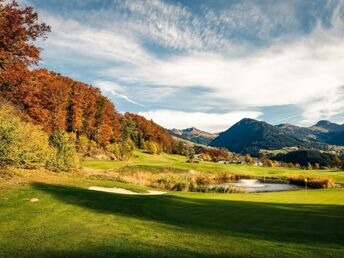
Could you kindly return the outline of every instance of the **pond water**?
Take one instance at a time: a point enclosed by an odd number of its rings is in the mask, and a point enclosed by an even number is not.
[[[255,179],[241,179],[237,182],[233,183],[226,183],[214,185],[211,186],[222,187],[235,187],[243,189],[247,192],[249,193],[268,192],[286,191],[290,191],[300,189],[300,187],[295,185],[291,185],[287,183],[270,183],[260,182],[259,180]]]

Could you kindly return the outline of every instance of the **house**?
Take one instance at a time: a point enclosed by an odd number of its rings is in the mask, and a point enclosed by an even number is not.
[[[263,163],[262,162],[257,160],[254,164],[256,166],[263,166]]]
[[[193,158],[198,161],[203,161],[203,158],[201,154],[194,154],[192,158]]]
[[[230,164],[230,161],[224,160],[220,160],[216,162],[219,164]]]
[[[241,164],[241,161],[239,160],[229,160],[228,164]]]

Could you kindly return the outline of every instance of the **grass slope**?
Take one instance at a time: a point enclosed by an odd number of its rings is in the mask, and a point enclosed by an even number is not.
[[[120,187],[139,192],[146,192],[144,187],[124,183],[93,178],[93,170],[73,173],[59,173],[15,170],[13,171],[0,171],[0,257],[156,257],[344,257],[344,205],[344,189],[315,190],[256,194],[215,194],[174,192],[161,196],[133,196],[99,192],[86,190],[90,186]],[[162,167],[171,167],[209,171],[231,171],[256,174],[271,172],[275,175],[292,172],[305,173],[304,171],[260,168],[249,166],[223,165],[211,163],[187,164],[184,157],[173,155],[158,155],[154,156],[138,152],[138,159],[127,162],[87,162],[88,167],[95,169],[118,168],[129,165],[138,165],[157,168]],[[38,198],[39,202],[31,203],[30,198]],[[329,174],[332,172],[316,172]]]
[[[344,257],[344,226],[341,222],[344,218],[344,190],[323,190],[305,191],[258,194],[213,194],[175,193],[163,196],[130,196],[90,191],[85,188],[85,180],[78,181],[74,178],[70,181],[63,176],[53,178],[45,182],[32,180],[28,185],[0,189],[0,257],[184,257]],[[38,198],[40,202],[32,203],[26,200],[33,197]],[[86,185],[92,184],[97,182],[86,182]],[[63,184],[57,184],[59,178]]]
[[[90,169],[106,170],[109,169],[116,169],[127,166],[143,166],[147,168],[152,167],[156,168],[156,167],[180,169],[188,171],[188,170],[192,170],[206,172],[229,172],[234,174],[243,175],[263,176],[284,177],[291,175],[320,176],[321,177],[332,177],[336,183],[344,184],[344,172],[335,172],[327,170],[310,170],[312,171],[298,169],[278,168],[261,167],[249,165],[223,164],[219,164],[211,162],[191,163],[187,163],[187,157],[178,155],[171,155],[167,154],[153,155],[147,154],[140,151],[135,151],[136,158],[126,161],[85,161],[84,166]]]

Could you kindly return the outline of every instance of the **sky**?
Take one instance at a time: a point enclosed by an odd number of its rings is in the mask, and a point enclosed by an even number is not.
[[[33,5],[38,12],[40,19],[52,27],[47,40],[38,44],[43,48],[41,66],[100,88],[104,95],[113,101],[118,111],[139,113],[167,128],[180,128],[194,127],[211,132],[223,131],[241,119],[247,117],[265,121],[272,124],[291,123],[302,126],[309,126],[323,119],[344,124],[344,0],[266,0],[254,1],[232,0],[146,0],[20,0],[21,5]]]

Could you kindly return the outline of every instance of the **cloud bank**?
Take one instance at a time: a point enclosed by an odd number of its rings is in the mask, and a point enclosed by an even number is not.
[[[219,131],[244,117],[258,118],[267,107],[295,105],[301,114],[293,114],[301,125],[309,125],[320,119],[344,116],[344,100],[343,96],[344,74],[341,69],[344,65],[344,5],[342,1],[317,1],[308,6],[307,1],[262,1],[257,2],[235,1],[214,8],[210,1],[201,0],[199,5],[187,6],[177,2],[157,1],[102,1],[97,4],[89,0],[82,1],[72,0],[60,6],[49,0],[44,2],[27,0],[41,8],[42,19],[52,26],[53,31],[48,41],[42,44],[45,49],[43,60],[53,68],[97,86],[106,94],[125,101],[120,110],[133,110],[167,127],[183,127],[198,126],[204,130]],[[267,112],[263,117],[273,123],[281,119],[270,120]],[[280,117],[289,117],[287,112]],[[212,126],[206,126],[210,120]]]
[[[165,110],[153,110],[146,112],[139,112],[139,114],[158,123],[162,126],[166,128],[188,128],[193,127],[200,128],[209,132],[216,133],[226,130],[227,128],[235,123],[243,117],[256,119],[260,117],[263,113],[252,111],[231,112],[222,114],[216,113],[207,113],[197,112],[191,113],[179,111]]]

